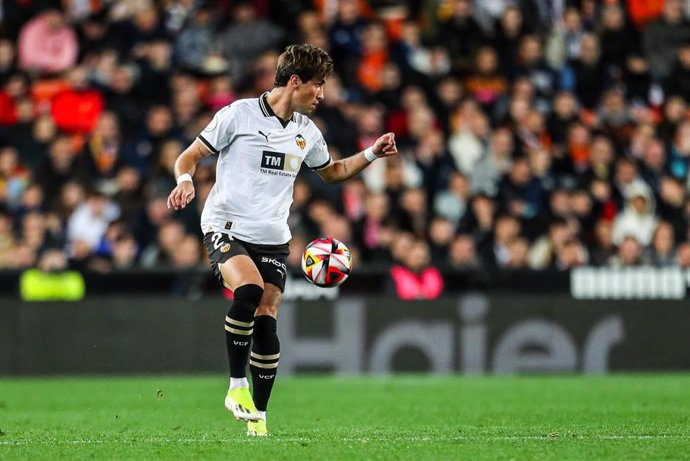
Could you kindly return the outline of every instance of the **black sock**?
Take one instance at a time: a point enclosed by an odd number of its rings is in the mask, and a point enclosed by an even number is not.
[[[250,368],[252,377],[253,395],[253,399],[257,409],[260,411],[266,411],[272,388],[275,381],[279,359],[280,344],[277,334],[277,330],[276,319],[269,316],[257,316],[255,320],[253,338],[253,345],[250,358]]]
[[[254,324],[254,313],[260,301],[263,291],[258,285],[244,285],[236,289],[234,293],[235,297],[234,301],[225,319],[226,342],[230,369],[230,376],[233,378],[241,378],[246,377],[246,370]]]

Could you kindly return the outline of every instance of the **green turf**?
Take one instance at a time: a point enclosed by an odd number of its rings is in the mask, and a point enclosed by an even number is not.
[[[622,459],[690,459],[690,375],[648,375],[593,377],[538,377],[434,378],[420,375],[391,378],[284,378],[277,383],[269,415],[269,430],[274,434],[268,439],[247,438],[242,424],[236,422],[223,410],[224,377],[193,377],[0,379],[0,459],[222,459],[226,460],[439,459]]]

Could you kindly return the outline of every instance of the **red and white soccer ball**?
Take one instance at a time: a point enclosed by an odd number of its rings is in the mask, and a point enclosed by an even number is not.
[[[301,264],[303,273],[308,280],[319,287],[334,287],[343,283],[348,277],[352,268],[352,258],[349,249],[341,242],[334,238],[317,238],[306,246],[302,256],[302,260]]]

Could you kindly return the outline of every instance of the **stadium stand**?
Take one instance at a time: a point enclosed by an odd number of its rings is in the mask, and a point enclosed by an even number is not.
[[[329,50],[337,68],[326,86],[326,99],[313,117],[323,132],[335,158],[365,148],[385,129],[395,132],[402,155],[392,161],[376,163],[357,180],[334,188],[307,171],[298,178],[291,220],[295,248],[322,234],[346,241],[358,261],[387,270],[401,262],[392,242],[411,239],[422,244],[434,266],[446,270],[568,269],[584,265],[625,267],[646,264],[665,266],[679,264],[677,250],[689,247],[688,171],[690,167],[690,22],[681,0],[658,2],[572,0],[472,1],[467,0],[361,1],[102,0],[92,1],[9,0],[0,8],[0,268],[24,270],[36,266],[42,252],[62,250],[73,270],[98,272],[161,267],[204,267],[198,217],[215,175],[213,157],[196,169],[196,205],[174,215],[164,201],[175,182],[171,169],[176,155],[202,130],[217,109],[239,98],[252,97],[271,88],[278,53],[289,43],[307,42]]]

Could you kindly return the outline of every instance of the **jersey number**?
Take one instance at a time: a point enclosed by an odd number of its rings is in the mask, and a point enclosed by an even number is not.
[[[228,240],[229,241],[233,239],[227,235],[220,232],[216,232],[212,235],[211,239],[214,249],[217,250],[224,244],[223,239],[224,235]]]

